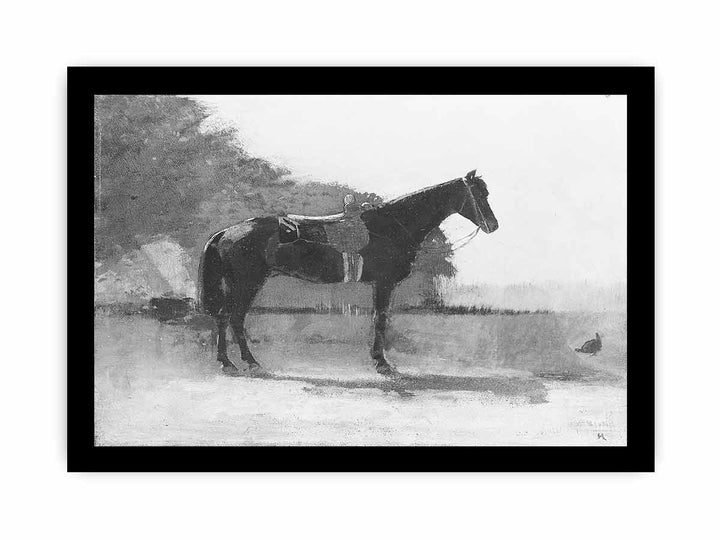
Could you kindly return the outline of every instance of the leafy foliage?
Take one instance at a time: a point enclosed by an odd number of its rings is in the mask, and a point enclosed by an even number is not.
[[[295,181],[289,178],[289,171],[247,154],[241,146],[235,129],[206,129],[206,121],[210,114],[203,105],[193,99],[174,96],[112,96],[98,96],[96,104],[96,256],[100,259],[113,258],[138,247],[154,236],[164,234],[174,238],[196,258],[209,235],[215,231],[251,217],[287,213],[320,214],[341,211],[343,195],[353,193],[359,202],[380,202],[380,197],[373,193],[359,192],[345,185]],[[448,257],[436,252],[420,254],[416,264],[420,295],[435,295],[433,277],[454,275],[454,269]],[[428,246],[447,246],[447,240],[438,229],[427,240]]]

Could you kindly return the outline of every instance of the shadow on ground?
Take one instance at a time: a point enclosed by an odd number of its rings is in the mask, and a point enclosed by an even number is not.
[[[403,397],[409,398],[414,396],[413,392],[424,391],[441,391],[490,392],[498,396],[519,397],[526,397],[530,403],[547,403],[547,390],[541,381],[516,377],[484,377],[400,374],[394,377],[384,378],[353,379],[349,380],[300,376],[284,375],[268,373],[261,373],[253,377],[269,380],[299,382],[312,385],[317,388],[328,387],[351,389],[376,389],[386,392],[394,392]]]

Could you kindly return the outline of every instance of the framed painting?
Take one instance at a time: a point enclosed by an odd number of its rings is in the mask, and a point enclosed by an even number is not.
[[[650,471],[654,470],[654,71],[647,67],[589,68],[152,68],[71,67],[68,71],[68,122],[69,288],[72,293],[68,329],[68,467],[69,471]]]

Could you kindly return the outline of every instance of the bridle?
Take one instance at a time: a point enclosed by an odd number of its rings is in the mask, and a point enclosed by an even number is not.
[[[487,222],[482,212],[479,207],[468,182],[467,178],[462,178],[463,184],[465,185],[466,191],[465,197],[461,206],[457,211],[459,214],[463,210],[469,197],[473,203],[473,211],[475,215],[476,223],[482,221],[485,225],[486,228],[488,228]],[[474,232],[476,235],[480,230],[480,225],[479,224]]]
[[[478,224],[475,230],[468,234],[458,239],[454,244],[447,248],[434,248],[422,247],[416,243],[408,231],[404,228],[400,222],[394,219],[400,225],[414,245],[414,247],[420,251],[431,253],[453,253],[469,244],[469,242],[477,236],[482,228]],[[463,210],[469,197],[472,201],[473,205],[473,210],[477,222],[482,221],[487,228],[487,223],[476,201],[469,184],[467,178],[461,178],[466,188],[466,193],[461,206],[455,211],[459,213]]]

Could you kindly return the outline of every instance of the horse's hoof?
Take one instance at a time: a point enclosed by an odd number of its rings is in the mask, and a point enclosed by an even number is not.
[[[223,365],[222,370],[223,374],[236,377],[240,375],[240,372],[233,364]]]
[[[247,369],[243,372],[247,375],[251,377],[265,377],[269,375],[269,372],[258,363],[253,363],[248,365]]]
[[[389,364],[385,363],[376,366],[376,371],[380,374],[387,377],[395,377],[399,376],[399,372],[393,367]]]

